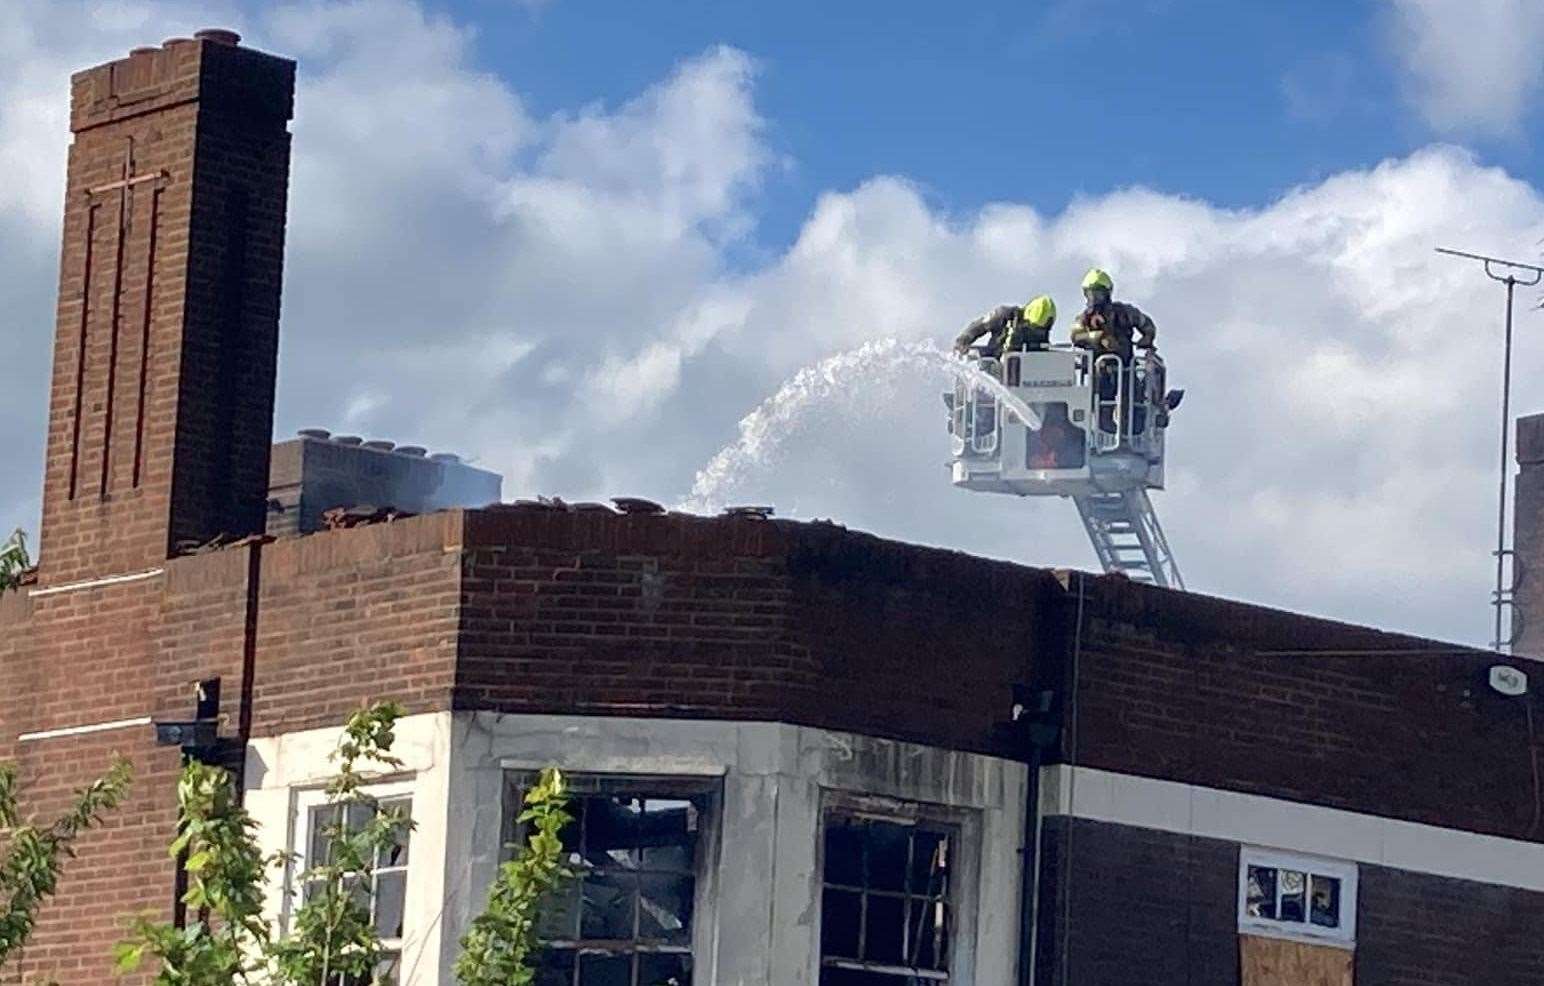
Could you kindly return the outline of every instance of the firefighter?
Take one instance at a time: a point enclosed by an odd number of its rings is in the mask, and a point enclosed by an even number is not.
[[[1056,309],[1053,301],[1049,296],[1042,295],[1034,298],[1022,306],[1004,305],[996,308],[969,323],[955,339],[954,350],[959,355],[965,354],[980,336],[990,336],[982,348],[983,355],[996,358],[1007,352],[1046,348],[1049,343],[1050,333],[1056,317]]]
[[[1087,306],[1074,322],[1070,338],[1075,345],[1093,351],[1096,357],[1111,354],[1119,357],[1122,369],[1129,374],[1132,368],[1136,349],[1156,350],[1157,327],[1151,318],[1134,305],[1113,301],[1113,280],[1107,272],[1099,268],[1091,268],[1081,284]],[[1153,389],[1160,397],[1155,401],[1156,423],[1160,428],[1169,424],[1169,413],[1178,406],[1184,391],[1164,392],[1164,380],[1159,367]],[[1107,365],[1100,370],[1097,385],[1102,400],[1113,399],[1118,381],[1114,371]],[[1145,414],[1133,421],[1133,431],[1141,432]],[[1128,381],[1135,382],[1135,376],[1127,376]],[[1123,405],[1130,399],[1128,394],[1123,400]],[[1104,427],[1112,426],[1105,420]]]
[[[1071,334],[1074,345],[1092,350],[1098,355],[1110,353],[1119,356],[1124,364],[1129,365],[1134,355],[1134,348],[1155,349],[1157,329],[1152,319],[1133,305],[1112,301],[1113,281],[1108,273],[1097,267],[1087,272],[1082,284],[1086,307],[1075,319]]]

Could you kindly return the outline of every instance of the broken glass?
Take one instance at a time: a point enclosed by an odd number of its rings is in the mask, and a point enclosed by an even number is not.
[[[692,933],[696,893],[697,848],[708,798],[709,785],[684,779],[659,789],[657,778],[642,786],[627,778],[571,775],[569,810],[574,820],[562,829],[561,838],[575,876],[542,903],[537,936],[546,944],[536,986],[670,986],[690,983]],[[527,776],[514,774],[507,808],[513,820],[506,830],[506,856],[517,853],[528,834],[518,821],[522,800],[519,786]]]
[[[636,905],[638,890],[636,875],[611,871],[598,871],[585,876],[582,883],[582,907],[580,929],[581,939],[607,941],[633,940],[635,936]]]
[[[1332,928],[1340,927],[1340,896],[1341,880],[1316,874],[1311,878],[1312,888],[1310,899],[1310,922],[1321,927]]]
[[[1305,921],[1306,876],[1302,871],[1279,869],[1280,898],[1278,920],[1301,923]]]
[[[1277,872],[1274,868],[1255,866],[1248,866],[1247,877],[1246,913],[1249,917],[1275,919],[1277,915],[1276,902]]]
[[[949,948],[948,869],[951,839],[948,830],[834,812],[827,820],[824,840],[822,934],[823,984],[909,984],[922,981],[916,973],[928,972],[927,982],[948,982],[936,974],[947,972]]]
[[[667,873],[645,873],[639,875],[639,919],[638,936],[643,939],[677,945],[688,945],[695,890],[693,877]]]

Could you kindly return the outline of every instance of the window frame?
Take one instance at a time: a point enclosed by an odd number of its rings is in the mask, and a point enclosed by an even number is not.
[[[1355,948],[1359,866],[1353,862],[1259,847],[1240,846],[1236,907],[1239,932],[1350,949]],[[1303,872],[1307,878],[1305,885],[1304,921],[1298,922],[1248,915],[1248,873],[1251,866]],[[1334,929],[1311,923],[1311,882],[1315,875],[1338,880],[1340,885],[1339,904],[1340,925]]]
[[[282,913],[282,924],[286,930],[303,900],[305,889],[300,878],[311,866],[310,855],[314,811],[328,806],[330,800],[326,790],[318,787],[295,790],[290,863],[286,869]],[[412,920],[414,909],[412,870],[416,852],[410,848],[408,864],[401,868],[404,883],[403,916],[403,932],[401,937],[381,938],[382,952],[395,954],[400,969],[405,966],[405,954],[413,938]],[[409,821],[413,821],[419,810],[417,785],[414,777],[363,785],[361,791],[379,803],[405,800],[409,802]],[[371,887],[372,915],[374,919],[375,889]]]
[[[711,936],[716,916],[714,912],[716,865],[723,805],[723,774],[688,774],[564,769],[565,786],[572,797],[632,796],[663,800],[690,800],[699,802],[699,818],[692,873],[693,887],[692,917],[685,946],[638,948],[620,954],[633,955],[646,954],[685,955],[691,960],[694,981],[700,964],[712,957]],[[526,834],[517,826],[524,795],[541,772],[527,767],[506,765],[502,769],[502,814],[499,837],[499,863],[512,859],[516,849],[524,844]],[[585,953],[583,936],[573,939],[556,939],[558,946],[578,956]]]
[[[979,891],[979,873],[970,854],[979,837],[974,829],[975,818],[969,810],[939,805],[827,789],[821,801],[818,820],[815,877],[817,916],[815,921],[814,954],[816,973],[831,968],[872,973],[893,977],[899,986],[912,978],[945,986],[970,982],[975,929],[973,903]],[[948,943],[944,970],[930,970],[841,958],[824,954],[824,900],[828,889],[852,892],[846,884],[828,884],[826,864],[827,829],[832,818],[878,821],[947,835],[953,862],[944,901],[948,910]]]

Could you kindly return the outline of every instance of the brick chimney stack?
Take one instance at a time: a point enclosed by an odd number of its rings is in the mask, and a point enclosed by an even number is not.
[[[40,584],[45,587],[153,569],[182,543],[262,532],[271,436],[295,63],[243,47],[234,31],[211,30],[134,52],[73,76],[69,158],[40,549]]]
[[[1516,454],[1519,470],[1516,478],[1514,516],[1514,574],[1513,649],[1515,653],[1544,658],[1544,412],[1517,419]]]

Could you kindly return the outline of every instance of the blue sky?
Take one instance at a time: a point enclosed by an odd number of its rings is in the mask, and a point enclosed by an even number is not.
[[[757,104],[769,123],[769,141],[788,161],[765,186],[758,239],[771,248],[791,240],[821,190],[850,187],[875,174],[901,174],[920,184],[945,211],[968,210],[998,199],[1025,202],[1045,211],[1061,210],[1071,198],[1136,184],[1229,206],[1262,205],[1295,186],[1411,151],[1433,140],[1433,131],[1402,93],[1394,16],[1386,4],[1345,0],[1094,0],[844,3],[809,0],[671,0],[665,3],[548,2],[529,5],[502,0],[460,0],[444,9],[479,25],[479,59],[520,88],[537,114],[559,113],[597,100],[614,105],[666,74],[676,62],[718,42],[736,45],[758,61]],[[1537,112],[1530,112],[1526,132],[1499,138],[1481,132],[1451,133],[1487,160],[1522,174],[1533,173]]]
[[[985,308],[1047,291],[1073,309],[1082,272],[1093,263],[1112,269],[1119,294],[1154,315],[1174,382],[1188,391],[1170,434],[1169,486],[1156,500],[1190,587],[1200,591],[1466,641],[1488,640],[1500,297],[1478,270],[1435,256],[1438,244],[1534,258],[1544,240],[1544,198],[1535,157],[1544,80],[1544,3],[1528,0],[913,2],[601,0],[53,0],[0,6],[0,446],[0,530],[37,527],[71,71],[213,24],[237,28],[249,44],[299,61],[276,434],[312,426],[457,452],[504,474],[506,497],[639,495],[700,508],[770,502],[783,516],[828,518],[879,534],[1033,564],[1091,568],[1095,562],[1070,504],[962,493],[945,482],[941,380],[904,352],[944,339]],[[1515,410],[1544,410],[1544,314],[1520,318]]]

